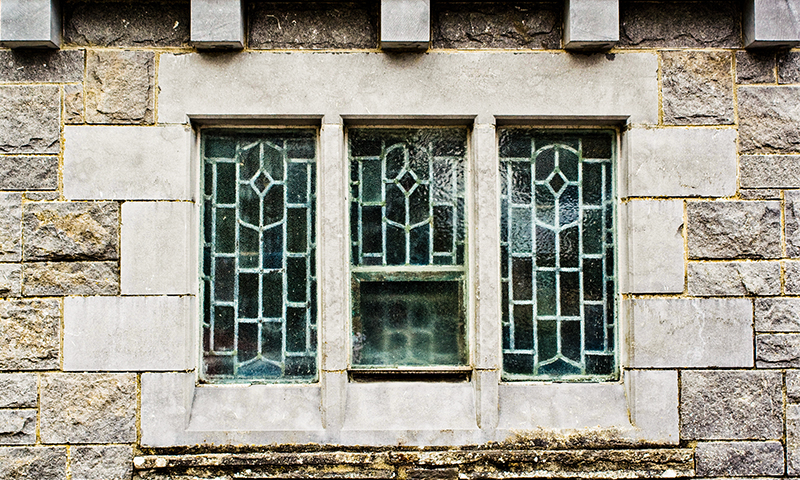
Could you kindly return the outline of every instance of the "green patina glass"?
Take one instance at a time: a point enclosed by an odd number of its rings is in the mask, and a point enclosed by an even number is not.
[[[465,186],[467,132],[465,128],[410,128],[406,129],[354,128],[348,131],[348,145],[351,173],[351,250],[353,305],[351,366],[368,368],[443,366],[463,365],[468,362],[464,297],[466,221]]]
[[[507,380],[545,379],[582,380],[615,379],[617,374],[615,350],[616,317],[614,177],[616,134],[612,131],[576,131],[566,132],[517,128],[500,130],[501,220],[501,243],[503,378]]]
[[[202,135],[203,201],[202,289],[203,293],[203,378],[212,381],[313,381],[317,375],[316,273],[315,268],[315,219],[316,129],[239,130],[203,130]]]

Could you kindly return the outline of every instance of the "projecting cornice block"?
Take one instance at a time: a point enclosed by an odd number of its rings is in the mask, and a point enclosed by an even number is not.
[[[619,39],[619,0],[565,0],[564,48],[578,50],[601,50],[611,48]]]
[[[59,4],[59,0],[1,0],[0,5],[0,44],[12,48],[59,48],[61,40],[61,18]]]
[[[430,28],[430,0],[381,0],[380,23],[380,44],[382,49],[387,50],[395,49],[416,50],[424,50],[428,48],[431,39]]]
[[[800,0],[746,0],[744,8],[743,24],[744,44],[745,48],[790,47],[800,44]]]
[[[240,49],[244,47],[244,13],[243,0],[191,0],[191,43],[199,49]]]

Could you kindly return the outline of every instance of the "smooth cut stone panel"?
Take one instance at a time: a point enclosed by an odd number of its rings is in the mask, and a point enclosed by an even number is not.
[[[681,373],[681,439],[693,440],[780,439],[783,435],[782,373],[775,371],[686,371]]]
[[[780,203],[773,201],[703,201],[687,203],[688,225],[688,248],[689,258],[781,258],[781,221]]]
[[[159,63],[159,122],[184,123],[187,115],[256,114],[268,111],[277,115],[345,112],[349,114],[434,115],[560,116],[630,117],[630,123],[658,123],[657,56],[643,52],[620,54],[612,57],[600,54],[587,56],[562,53],[528,52],[512,55],[482,52],[435,52],[413,57],[413,66],[392,56],[366,53],[327,53],[292,55],[281,53],[246,52],[232,56],[176,55],[162,54]],[[387,92],[415,92],[411,95],[394,95]],[[68,143],[70,139],[70,127],[66,127]],[[487,63],[492,65],[491,74],[486,69]],[[442,92],[460,92],[453,96]]]
[[[70,471],[73,480],[129,480],[133,473],[133,447],[125,445],[102,445],[100,446],[75,446],[70,448]]]
[[[193,261],[196,230],[194,221],[195,204],[186,202],[125,202],[122,207],[121,264],[121,286],[123,294],[188,294],[194,292],[197,274]]]
[[[735,55],[736,67],[736,84],[743,84],[775,83],[776,79],[775,74],[776,57],[774,52],[759,52],[737,51]]]
[[[0,158],[0,190],[55,190],[58,186],[58,157],[42,156],[15,156]]]
[[[658,439],[659,443],[677,444],[679,440],[679,404],[678,373],[673,370],[625,370],[625,376],[624,383],[627,388],[628,402],[632,423],[638,428],[647,432],[647,439]]]
[[[740,121],[739,131],[740,135],[740,152],[746,154],[765,153],[800,153],[800,132],[796,128],[800,118],[800,87],[794,86],[747,86],[738,88],[738,114]]]
[[[627,238],[619,244],[620,260],[621,291],[625,293],[676,293],[684,291],[684,247],[683,224],[683,202],[667,200],[632,200],[621,207],[621,223],[627,234]]]
[[[753,367],[752,302],[747,299],[664,299],[653,298],[649,299],[635,299],[624,302],[631,318],[631,343],[628,353],[631,366],[663,368],[678,367]]]
[[[732,124],[734,119],[733,80],[731,75],[732,55],[726,52],[670,51],[665,51],[661,53],[662,65],[662,95],[664,123],[675,125],[705,125]]]
[[[67,456],[66,447],[0,447],[0,478],[11,479],[61,480],[65,478],[67,463]]]
[[[0,300],[0,370],[42,370],[58,368],[59,364],[60,329],[61,315],[59,301],[50,299],[15,299],[11,300]]]
[[[64,196],[70,199],[143,199],[186,200],[191,199],[191,176],[190,133],[182,126],[151,127],[131,126],[65,126],[65,141],[68,146],[65,150],[63,172]]]
[[[17,262],[21,260],[22,256],[22,195],[19,193],[0,193],[0,261],[5,262]]]
[[[0,375],[0,408],[31,408],[36,406],[37,402],[37,376],[33,373],[4,373]]]
[[[722,1],[682,2],[672,2],[667,9],[663,3],[623,0],[620,2],[621,32],[620,46],[649,48],[654,47],[710,47],[735,48],[741,45],[741,29],[740,20],[741,16],[737,2]]]
[[[25,241],[24,255],[25,261],[46,260],[115,260],[119,258],[119,205],[115,202],[44,202],[26,204],[23,223]]]
[[[36,410],[0,410],[0,444],[36,444]]]
[[[800,261],[786,260],[788,261],[784,261],[784,293],[790,295],[796,295],[800,294]]]
[[[55,51],[37,50],[15,50],[0,52],[0,83],[67,83],[72,82],[77,83],[83,81],[84,60],[85,52],[81,50],[59,50]]]
[[[119,370],[123,371],[140,370],[176,370],[191,369],[193,356],[192,330],[194,297],[159,297],[69,297],[64,300],[64,370],[73,371]]]
[[[56,154],[60,152],[60,120],[61,104],[59,87],[55,85],[38,85],[32,86],[0,86],[0,153],[24,153],[45,154],[49,153]]]
[[[795,368],[800,367],[800,334],[783,333],[779,334],[761,334],[756,336],[756,364],[757,368]]]
[[[742,155],[739,160],[740,180],[742,188],[796,188],[800,183],[800,156],[790,155]]]
[[[765,295],[779,295],[781,288],[781,270],[779,262],[713,262],[705,263],[689,262],[688,267],[688,294],[695,296],[742,296]]]
[[[136,375],[131,373],[121,374],[99,373],[50,373],[42,375],[40,409],[40,434],[42,443],[133,443],[136,439]]]
[[[754,442],[747,441],[743,442],[698,442],[695,453],[697,475],[708,477],[717,476],[721,477],[766,475],[773,476],[780,476],[784,470],[784,452],[782,442]]]
[[[106,1],[99,3],[94,1],[78,0],[64,3],[64,36],[67,43],[107,47],[175,47],[187,45],[189,41],[190,17],[190,0],[149,0],[132,2],[128,1]]]
[[[800,299],[792,298],[759,298],[754,300],[755,308],[755,314],[754,318],[756,331],[763,332],[796,332],[800,333]]]
[[[784,221],[785,229],[786,255],[789,257],[800,257],[800,191],[795,190],[784,191]]]
[[[18,297],[21,295],[22,275],[22,268],[21,264],[0,264],[0,297]]]
[[[155,53],[148,51],[134,51],[102,50],[100,51],[90,51],[87,57],[87,70],[85,86],[85,106],[87,123],[102,124],[149,124],[154,122]]]
[[[735,129],[693,128],[665,128],[661,129],[632,129],[624,134],[624,141],[627,148],[627,190],[622,196],[665,196],[674,197],[701,196],[705,197],[730,196],[736,193],[736,170],[737,158],[736,145],[737,133]]]
[[[119,269],[117,262],[30,262],[23,265],[23,295],[28,296],[100,295],[118,295],[120,291]]]

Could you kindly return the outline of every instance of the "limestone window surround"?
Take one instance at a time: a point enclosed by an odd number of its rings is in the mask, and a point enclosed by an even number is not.
[[[647,294],[680,294],[685,290],[684,201],[672,197],[723,197],[735,194],[735,129],[703,127],[658,127],[658,56],[653,52],[583,55],[560,53],[487,51],[390,56],[371,53],[247,52],[231,55],[161,54],[159,61],[159,106],[156,126],[65,126],[63,190],[68,200],[91,199],[123,200],[121,242],[122,297],[65,299],[64,370],[145,371],[141,377],[141,441],[143,446],[321,443],[347,445],[465,445],[499,441],[598,435],[621,442],[672,445],[678,444],[678,372],[679,367],[753,367],[752,310],[747,299],[648,298]],[[349,381],[347,370],[349,299],[348,166],[344,132],[349,125],[448,125],[467,125],[470,130],[468,237],[469,316],[472,374],[469,383]],[[320,312],[320,382],[312,384],[236,385],[199,385],[197,371],[200,364],[198,300],[199,231],[196,199],[200,199],[198,126],[251,125],[319,125],[317,252]],[[591,384],[501,382],[500,314],[498,125],[612,126],[620,130],[621,146],[617,171],[620,311],[620,381]],[[95,344],[102,333],[88,334],[78,321],[90,317],[98,332],[114,332],[116,358],[111,366],[107,349],[65,347]],[[708,160],[725,166],[711,170],[688,152],[708,152]],[[148,352],[158,351],[160,362],[148,361]],[[685,145],[671,154],[662,145]],[[678,174],[681,182],[660,182]],[[175,271],[156,283],[148,280]],[[704,329],[722,333],[703,337]]]

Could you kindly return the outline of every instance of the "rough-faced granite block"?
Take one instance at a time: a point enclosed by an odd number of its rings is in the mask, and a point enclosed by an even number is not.
[[[754,371],[684,371],[681,376],[681,438],[689,440],[760,439],[780,439],[783,434],[783,412],[782,373],[775,371]]]
[[[796,476],[800,475],[800,405],[788,405],[786,409],[786,448],[787,470],[788,475],[792,476]]]
[[[759,298],[754,300],[755,312],[754,318],[756,331],[763,332],[800,332],[800,299],[790,298]]]
[[[786,387],[787,399],[788,403],[800,403],[800,370],[787,370],[785,375],[786,383]]]
[[[778,83],[783,84],[795,84],[800,83],[800,52],[790,51],[779,54],[777,58],[778,72]]]
[[[784,452],[782,442],[756,442],[747,441],[743,442],[698,442],[695,454],[697,475],[707,477],[752,476],[759,475],[780,476],[784,470]]]
[[[774,52],[762,52],[738,51],[735,56],[736,66],[736,83],[741,84],[775,83],[776,79],[775,73],[776,57]]]
[[[791,190],[784,193],[784,216],[786,247],[786,255],[789,257],[800,257],[800,190]]]
[[[28,262],[23,265],[23,295],[28,296],[100,295],[118,295],[120,291],[120,285],[119,268],[117,262]]]
[[[84,104],[83,85],[64,85],[64,107],[63,116],[65,124],[79,124],[84,123]]]
[[[732,48],[739,47],[741,43],[741,17],[738,3],[729,1],[675,2],[670,3],[667,9],[664,4],[656,2],[646,2],[631,0],[621,0],[620,5],[621,28],[619,45],[633,47],[713,47]]]
[[[739,198],[743,200],[780,200],[782,195],[782,191],[775,189],[741,189],[739,192]]]
[[[21,221],[22,217],[22,195],[19,193],[0,193],[0,261],[7,262],[21,261],[22,227]]]
[[[87,70],[85,91],[86,123],[113,124],[148,124],[154,122],[154,103],[155,53],[150,51],[90,51],[87,58]]]
[[[16,156],[14,157],[0,157],[0,190],[55,190],[58,186],[58,157],[42,156]]]
[[[800,261],[791,260],[783,261],[784,275],[784,293],[790,295],[796,295],[800,294]]]
[[[0,447],[0,478],[11,479],[62,480],[66,477],[67,454],[66,447]]]
[[[0,83],[77,83],[83,81],[84,61],[84,50],[57,50],[53,51],[45,50],[0,51]]]
[[[766,295],[779,295],[781,288],[781,271],[780,262],[710,262],[706,263],[692,262],[688,263],[688,294],[695,296],[743,296]]]
[[[0,297],[19,297],[21,294],[22,268],[21,264],[2,263],[4,264],[0,264]]]
[[[727,52],[673,51],[665,51],[661,53],[662,69],[662,95],[664,123],[675,125],[703,125],[732,124],[734,117],[733,82],[731,73],[732,55]]]
[[[40,407],[40,434],[42,443],[130,443],[136,441],[136,374],[84,373],[51,373],[42,375]]]
[[[32,373],[5,373],[0,375],[0,408],[32,408],[36,406],[37,402],[37,381],[36,374]]]
[[[794,188],[800,185],[800,156],[794,155],[741,155],[739,161],[740,183],[743,188]]]
[[[764,153],[800,153],[800,131],[796,128],[800,119],[800,87],[794,86],[747,86],[738,88],[738,114],[740,121],[739,133],[740,143],[740,152],[749,154]]]
[[[60,119],[61,105],[59,87],[55,85],[0,86],[0,153],[60,153]]]
[[[36,410],[0,410],[0,444],[12,445],[29,444],[36,444]]]
[[[786,333],[779,334],[760,334],[756,336],[756,364],[757,368],[795,368],[800,367],[800,334]]]
[[[688,249],[690,258],[781,258],[780,203],[772,201],[701,201],[687,203],[688,225]]]
[[[149,46],[164,47],[174,47],[187,45],[189,41],[190,17],[190,0],[148,0],[132,2],[128,1],[119,1],[101,2],[79,0],[72,2],[64,2],[64,34],[66,42],[81,45],[93,45],[107,47],[145,47]]]
[[[37,370],[58,368],[59,362],[60,325],[61,315],[58,300],[22,299],[11,299],[9,300],[0,300],[0,370]]]
[[[75,446],[70,449],[70,470],[73,480],[129,480],[133,473],[133,447],[123,445],[103,445],[101,446]]]
[[[114,202],[44,202],[26,204],[23,218],[25,241],[24,256],[27,261],[44,260],[114,260],[119,258],[119,205]]]

